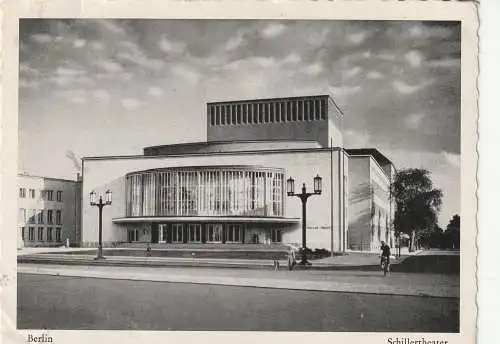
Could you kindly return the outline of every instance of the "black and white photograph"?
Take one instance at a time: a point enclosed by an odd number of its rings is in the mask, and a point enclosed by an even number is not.
[[[464,187],[476,181],[463,179],[463,115],[463,89],[463,35],[468,29],[461,20],[414,20],[220,19],[62,18],[20,18],[18,24],[18,142],[16,219],[17,223],[17,267],[16,328],[22,330],[44,330],[33,341],[51,342],[50,332],[57,330],[323,332],[367,332],[392,333],[389,343],[410,343],[397,333],[460,334],[464,246],[471,247],[461,234]]]

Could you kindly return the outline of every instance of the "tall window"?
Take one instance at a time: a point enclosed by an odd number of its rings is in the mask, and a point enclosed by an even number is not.
[[[47,210],[47,223],[49,224],[53,224],[53,210]]]
[[[61,225],[62,223],[62,215],[61,210],[57,210],[56,213],[56,224]]]
[[[56,198],[57,202],[62,202],[63,200],[63,191],[57,191]]]
[[[53,239],[53,229],[52,227],[48,227],[47,230],[47,241],[52,241]]]
[[[35,189],[29,189],[29,197],[33,199],[35,198]]]
[[[242,122],[243,124],[247,124],[248,122],[248,106],[247,104],[243,104],[242,107],[243,111],[242,112]]]
[[[29,219],[29,223],[36,223],[36,209],[32,209],[31,212]]]
[[[216,119],[215,124],[216,125],[220,125],[220,108],[222,107],[218,106],[215,106]]]
[[[255,124],[259,123],[259,104],[253,104],[253,123]]]
[[[271,241],[274,243],[281,243],[282,241],[282,230],[280,229],[273,229],[271,232]]]
[[[221,106],[221,125],[225,125],[226,123],[226,106]]]
[[[210,122],[211,126],[214,126],[215,124],[215,109],[212,105],[210,108]]]
[[[287,101],[286,105],[287,121],[292,121],[292,103],[291,101]]]
[[[21,229],[21,237],[23,241],[25,238],[25,228],[24,225]]]
[[[43,190],[42,193],[42,199],[50,201],[54,200],[53,199],[53,190]]]
[[[298,110],[298,120],[301,121],[304,119],[303,114],[303,101],[299,101],[297,102]]]
[[[62,228],[58,227],[56,229],[56,240],[57,242],[61,242],[61,229]]]
[[[321,99],[321,110],[320,117],[322,120],[326,119],[327,115],[327,104],[325,99]]]
[[[43,233],[44,227],[39,227],[38,230],[38,241],[43,241]]]
[[[38,214],[38,222],[39,224],[43,224],[44,222],[44,210],[40,210],[40,212]]]
[[[26,196],[26,188],[19,188],[19,197],[21,198],[25,198]]]
[[[243,106],[242,104],[238,104],[236,107],[237,111],[236,116],[236,124],[242,124],[242,118]]]
[[[28,240],[33,241],[35,240],[34,234],[35,228],[33,227],[29,227],[29,233],[28,233],[29,235]]]

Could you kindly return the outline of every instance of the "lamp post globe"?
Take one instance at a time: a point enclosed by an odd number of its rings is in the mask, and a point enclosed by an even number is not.
[[[104,202],[101,194],[98,200],[97,199],[95,191],[90,192],[89,199],[90,197],[90,205],[98,207],[99,211],[98,226],[98,233],[99,237],[98,246],[98,251],[97,256],[95,260],[104,259],[103,253],[102,232],[102,213],[103,207],[107,205],[111,205],[112,201],[112,194],[110,190],[107,190],[105,194],[105,198]]]

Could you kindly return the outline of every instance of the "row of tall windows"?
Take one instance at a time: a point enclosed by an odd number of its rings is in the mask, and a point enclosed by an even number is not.
[[[40,190],[40,195],[43,200],[51,201],[55,200],[53,198],[54,194],[53,190]],[[63,202],[63,191],[56,191],[56,201],[59,202]],[[22,198],[26,198],[26,188],[20,187],[19,190],[19,197]],[[29,198],[34,199],[36,194],[35,189],[28,189],[28,194]]]
[[[275,101],[263,103],[214,104],[208,105],[208,113],[210,120],[210,126],[239,125],[251,124],[274,123],[280,123],[302,121],[326,120],[327,116],[327,99],[298,99],[296,100],[289,100]]]
[[[56,227],[54,232],[54,227],[28,227],[27,237],[26,238],[25,227],[21,227],[21,234],[23,240],[34,241],[61,242],[61,238],[62,228],[60,227]],[[35,229],[37,229],[36,234],[36,240],[35,237]]]
[[[18,223],[32,223],[45,224],[43,223],[61,225],[62,223],[62,211],[57,209],[54,213],[54,210],[40,210],[32,209],[28,210],[20,207],[18,215]]]
[[[127,216],[284,216],[284,173],[272,170],[264,170],[204,169],[200,170],[166,170],[133,174],[127,177]]]

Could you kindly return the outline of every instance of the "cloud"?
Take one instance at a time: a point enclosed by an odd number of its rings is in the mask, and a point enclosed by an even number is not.
[[[274,67],[278,64],[274,57],[267,57],[255,56],[257,57],[252,57],[245,59],[237,60],[223,66],[222,69],[229,70],[236,70],[244,68],[252,69],[257,69]]]
[[[96,60],[98,61],[94,61],[95,65],[96,65],[101,68],[107,72],[112,73],[118,73],[123,71],[123,67],[120,64],[110,60]]]
[[[450,37],[452,33],[452,29],[445,27],[441,27],[435,26],[425,25],[418,23],[410,27],[408,31],[408,36],[415,39],[416,38],[424,39],[435,38],[446,39]]]
[[[186,45],[185,43],[171,41],[169,40],[164,36],[162,36],[162,37],[158,43],[158,47],[165,53],[169,54],[171,53],[178,54],[182,53],[185,49]]]
[[[121,104],[124,109],[131,111],[136,109],[140,107],[143,103],[138,100],[134,98],[125,98],[121,100]]]
[[[69,77],[73,77],[85,75],[86,73],[85,71],[78,69],[69,68],[61,66],[58,66],[55,73],[60,76]]]
[[[324,69],[322,64],[318,62],[315,63],[306,67],[303,71],[306,75],[311,76],[316,76],[320,74],[323,70]]]
[[[40,84],[38,81],[30,80],[26,80],[20,79],[19,82],[19,86],[20,88],[29,89],[38,89]]]
[[[96,51],[100,51],[104,50],[105,47],[103,43],[99,42],[94,42],[90,43],[90,45],[91,49]]]
[[[348,43],[349,43],[353,45],[359,45],[363,43],[364,43],[368,36],[368,32],[364,31],[363,31],[361,32],[360,32],[348,34],[346,38]]]
[[[152,96],[162,96],[164,93],[162,89],[158,87],[150,87],[148,90],[148,94]]]
[[[405,58],[412,68],[417,68],[421,66],[423,58],[423,55],[421,51],[415,50],[413,50],[405,54]]]
[[[84,39],[76,39],[73,44],[75,48],[81,48],[85,46],[86,44],[86,40]]]
[[[434,83],[431,81],[424,82],[418,85],[409,85],[401,81],[397,80],[396,80],[394,81],[393,82],[393,86],[399,93],[404,94],[412,94],[429,86]]]
[[[282,62],[286,64],[290,63],[291,64],[295,64],[301,62],[302,60],[301,56],[296,53],[291,53],[284,58]]]
[[[93,92],[94,99],[95,98],[104,102],[109,102],[110,100],[110,96],[108,92],[106,90],[102,89],[98,89]]]
[[[98,20],[98,22],[101,26],[101,27],[110,32],[114,34],[119,34],[124,35],[126,32],[123,27],[120,26],[116,21],[110,20]]]
[[[49,43],[53,41],[53,37],[52,36],[48,34],[41,33],[39,34],[34,34],[30,36],[30,39],[36,43],[41,44],[45,44]]]
[[[444,151],[441,154],[442,158],[450,165],[455,168],[460,168],[460,155],[458,154],[449,153]]]
[[[360,132],[361,131],[350,130],[346,130],[344,133],[343,137],[344,141],[344,145],[348,148],[366,148],[371,146],[370,141],[371,143],[371,137],[367,130]]]
[[[238,31],[235,36],[232,37],[225,43],[224,48],[227,51],[232,51],[236,49],[242,45],[245,41],[243,32],[242,31]]]
[[[377,71],[371,71],[367,74],[367,78],[370,79],[374,80],[383,78],[383,74]]]
[[[261,35],[263,38],[270,39],[275,38],[279,36],[286,30],[286,26],[280,23],[273,23],[268,25],[262,30]]]
[[[86,98],[87,94],[85,90],[83,89],[72,89],[68,90],[63,90],[56,92],[56,96],[63,98],[73,103],[81,104],[86,103]]]
[[[330,86],[329,89],[332,95],[334,95],[334,99],[336,97],[343,98],[351,96],[361,91],[362,90],[361,86],[347,87],[336,87]]]
[[[431,67],[453,68],[460,67],[461,62],[460,59],[456,58],[447,58],[443,59],[438,59],[429,61],[428,64]]]
[[[397,56],[396,55],[391,53],[386,52],[384,53],[378,54],[377,57],[382,60],[391,62],[396,60],[397,58]]]
[[[408,115],[405,119],[405,126],[409,129],[415,130],[420,128],[421,123],[425,116],[425,114],[421,113],[415,113]]]
[[[349,79],[355,76],[361,72],[362,70],[362,68],[358,66],[356,66],[354,67],[349,69],[342,72],[342,77],[345,79]]]
[[[176,65],[171,68],[172,73],[190,83],[195,84],[199,82],[201,78],[201,74],[192,68],[191,68],[186,65]]]

